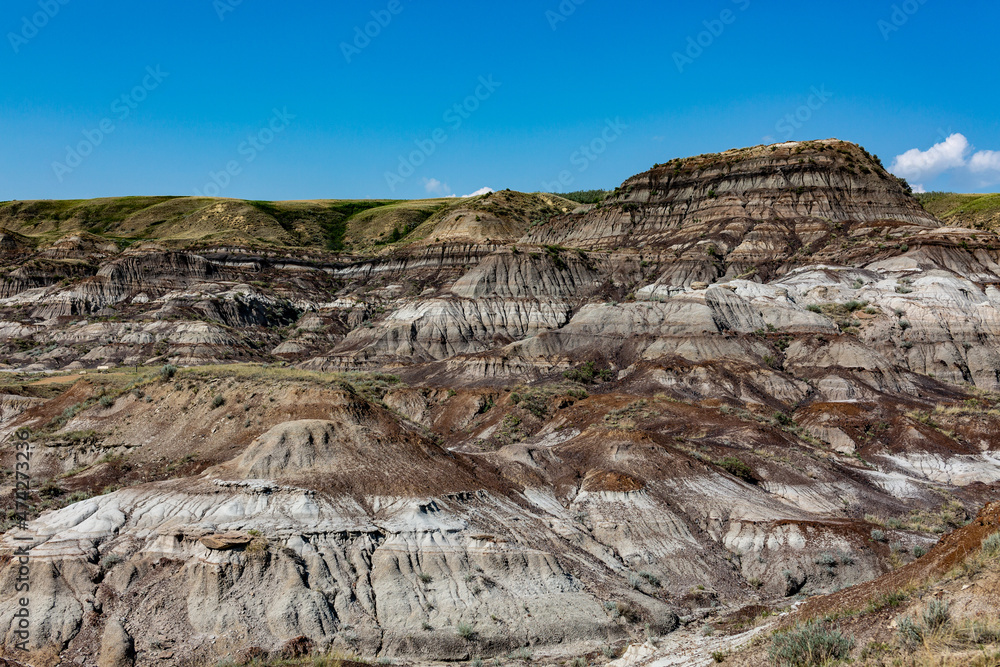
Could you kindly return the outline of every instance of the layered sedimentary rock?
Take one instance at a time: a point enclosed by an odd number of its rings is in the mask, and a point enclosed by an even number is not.
[[[122,247],[83,233],[51,242],[13,233],[0,236],[6,271],[0,296],[0,353],[8,371],[89,373],[65,389],[45,394],[25,376],[15,376],[0,402],[0,429],[31,428],[40,517],[3,536],[0,631],[10,646],[15,537],[34,539],[32,614],[32,649],[85,660],[135,651],[137,664],[170,664],[187,655],[209,662],[249,648],[276,656],[293,644],[356,651],[366,655],[461,659],[506,653],[522,647],[576,654],[673,628],[712,610],[830,591],[875,577],[958,523],[999,488],[1000,240],[992,233],[945,226],[924,210],[876,159],[852,144],[831,140],[783,144],[673,161],[632,178],[597,206],[572,209],[552,196],[494,193],[430,213],[399,242],[366,254],[228,245]],[[253,222],[246,205],[219,203],[217,226]],[[284,219],[274,238],[308,235],[310,221]],[[33,208],[24,205],[15,216],[25,226]]]
[[[749,264],[786,259],[790,249],[813,246],[838,228],[838,223],[850,223],[852,227],[889,221],[935,227],[941,225],[901,188],[875,159],[856,146],[834,140],[814,142],[793,142],[670,161],[626,181],[615,193],[584,216],[567,216],[532,230],[527,239],[541,243],[559,243],[573,247],[595,248],[660,246],[674,250],[704,247],[712,243],[731,262]],[[699,241],[703,233],[714,238]]]

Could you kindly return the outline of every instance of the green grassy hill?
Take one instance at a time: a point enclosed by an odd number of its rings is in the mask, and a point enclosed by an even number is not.
[[[78,200],[13,201],[0,203],[0,230],[7,231],[10,242],[19,237],[26,244],[44,247],[68,235],[89,235],[125,245],[151,240],[171,248],[198,248],[223,244],[259,248],[301,248],[334,252],[375,252],[397,245],[433,238],[433,231],[455,211],[489,211],[511,223],[524,228],[533,220],[571,210],[576,204],[553,195],[506,192],[466,199],[394,200],[320,200],[275,202],[187,197],[131,197]]]
[[[455,200],[396,201],[392,200],[326,200],[273,202],[183,197],[124,197],[87,200],[0,202],[0,227],[44,246],[70,234],[88,234],[122,243],[154,241],[173,248],[202,247],[221,243],[260,247],[306,248],[331,251],[370,249],[396,240],[444,208],[455,204]]]
[[[994,231],[1000,230],[1000,194],[963,194],[936,192],[915,195],[926,210],[949,225]]]

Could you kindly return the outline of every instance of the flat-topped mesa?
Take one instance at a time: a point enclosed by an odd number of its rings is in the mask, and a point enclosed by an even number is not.
[[[855,144],[832,139],[823,141],[791,142],[672,160],[628,180],[586,215],[564,216],[531,231],[526,241],[586,248],[645,247],[651,245],[685,252],[691,245],[712,245],[710,255],[727,256],[728,262],[751,262],[785,259],[797,249],[814,243],[836,227],[888,222],[937,227],[942,224],[921,208],[904,183],[886,171],[879,160]]]

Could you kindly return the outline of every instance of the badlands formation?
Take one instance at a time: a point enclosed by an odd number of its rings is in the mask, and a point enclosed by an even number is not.
[[[1000,467],[1000,237],[987,231],[948,226],[929,213],[875,158],[854,144],[831,140],[763,146],[673,161],[632,177],[596,205],[506,191],[453,202],[268,203],[202,199],[0,204],[0,359],[8,376],[0,401],[5,524],[0,549],[0,635],[3,655],[30,665],[204,665],[329,651],[391,660],[610,660],[631,644],[687,631],[718,615],[840,591],[904,567],[997,496]],[[13,499],[16,433],[31,442],[31,521],[19,527]],[[18,592],[18,545],[30,542],[30,593]],[[30,635],[18,649],[21,597],[30,617]]]

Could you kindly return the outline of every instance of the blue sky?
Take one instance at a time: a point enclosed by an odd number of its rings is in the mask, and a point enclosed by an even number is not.
[[[940,0],[801,2],[718,0],[697,3],[558,0],[500,3],[373,1],[153,0],[6,0],[0,9],[0,200],[195,193],[257,199],[354,198],[411,198],[474,192],[483,187],[529,191],[612,188],[634,174],[676,157],[782,140],[836,137],[863,144],[896,169],[927,190],[990,191],[1000,189],[1000,94],[996,85],[1000,7],[994,2],[945,3]]]

